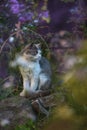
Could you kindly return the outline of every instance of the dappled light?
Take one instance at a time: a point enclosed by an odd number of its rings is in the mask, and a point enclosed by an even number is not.
[[[60,117],[58,118],[63,119],[68,120],[66,119],[72,120],[73,118],[74,113],[75,115],[74,111],[75,110],[66,105],[62,105],[62,106],[56,108],[55,113],[56,118]]]

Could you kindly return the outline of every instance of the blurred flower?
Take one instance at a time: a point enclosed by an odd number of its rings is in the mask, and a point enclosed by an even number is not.
[[[25,14],[25,19],[28,20],[32,20],[33,14],[32,12],[29,12]]]
[[[78,12],[78,8],[76,7],[72,8],[70,10],[71,13],[77,13]]]
[[[11,10],[13,14],[18,14],[20,9],[19,8],[19,4],[18,3],[16,4],[11,4]]]
[[[39,21],[40,20],[36,19],[35,18],[34,23],[38,23]]]
[[[45,20],[48,24],[50,22],[49,11],[47,10],[48,11],[44,11],[39,14],[39,17],[43,20]]]
[[[49,16],[49,11],[44,11],[40,13],[39,16],[42,17],[48,18]]]
[[[19,21],[23,22],[21,23],[28,21],[32,21],[33,15],[35,15],[31,12],[28,12],[24,14],[19,17]]]
[[[39,23],[44,21],[48,23],[50,22],[49,12],[48,12],[47,8],[44,10],[42,10],[41,5],[40,9],[37,9],[39,5],[38,3],[38,6],[34,7],[33,6],[30,2],[28,5],[25,5],[23,1],[13,0],[9,0],[10,2],[10,9],[13,15],[14,13],[15,15],[18,19],[18,21],[20,21],[22,23],[28,22],[28,21],[32,23],[37,25]],[[46,7],[46,4],[45,5]],[[38,10],[40,11],[37,11]]]
[[[20,22],[24,23],[26,21],[24,17],[22,16],[20,16],[19,19]]]
[[[10,0],[11,3],[18,3],[18,1],[16,0]]]
[[[14,37],[10,37],[9,40],[10,44],[11,43],[14,41]]]
[[[19,6],[20,6],[20,10],[21,8],[22,10],[26,8],[24,4],[21,3]]]
[[[17,14],[20,13],[24,8],[25,10],[25,7],[23,3],[20,3],[16,0],[10,0],[10,7],[13,14]]]

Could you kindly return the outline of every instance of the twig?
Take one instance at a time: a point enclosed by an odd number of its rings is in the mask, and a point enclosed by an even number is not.
[[[1,81],[0,85],[1,85],[10,78],[8,77],[10,76],[7,77],[3,80]]]
[[[34,34],[40,37],[45,44],[48,49],[49,49],[49,48],[46,42],[42,36],[34,31],[28,28],[28,30],[32,32]]]
[[[16,34],[16,32],[15,32],[11,34],[4,42],[0,49],[0,54],[1,54],[4,47],[8,42],[6,42],[10,39],[8,38]]]
[[[37,99],[38,98],[50,95],[52,92],[52,90],[48,90],[44,91],[41,91],[37,93],[32,94],[30,97],[26,97],[29,98],[29,100]]]

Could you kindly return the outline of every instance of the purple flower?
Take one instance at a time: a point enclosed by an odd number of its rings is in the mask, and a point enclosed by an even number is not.
[[[10,0],[10,7],[13,14],[15,14],[19,13],[19,8],[20,10],[19,3],[17,0]]]
[[[50,22],[49,11],[43,11],[43,12],[39,14],[39,17],[41,21],[44,21],[48,23]]]
[[[10,0],[10,3],[14,4],[13,3],[17,4],[19,2],[16,0]]]
[[[25,18],[28,20],[32,20],[33,14],[34,13],[30,12],[25,14]]]
[[[24,17],[22,16],[20,16],[19,19],[20,22],[24,23],[26,21]]]
[[[20,5],[20,9],[26,9],[26,6],[25,8],[24,4],[21,3]]]
[[[32,21],[33,15],[35,15],[31,12],[27,13],[25,13],[25,14],[19,17],[19,21],[24,22],[28,21]]]
[[[40,16],[38,17],[43,17],[48,18],[49,16],[49,11],[44,11],[38,15]]]
[[[11,10],[13,14],[18,14],[20,9],[19,8],[19,4],[12,4],[11,6]]]

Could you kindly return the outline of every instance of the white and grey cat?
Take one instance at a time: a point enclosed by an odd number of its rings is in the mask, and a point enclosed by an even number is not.
[[[14,67],[19,66],[20,71],[23,79],[23,90],[20,94],[20,96],[26,96],[30,94],[36,93],[40,90],[46,90],[50,88],[51,82],[51,69],[50,65],[48,61],[45,57],[42,57],[42,53],[39,45],[37,44],[32,44],[27,46],[15,57],[14,61],[11,62],[11,66]]]

